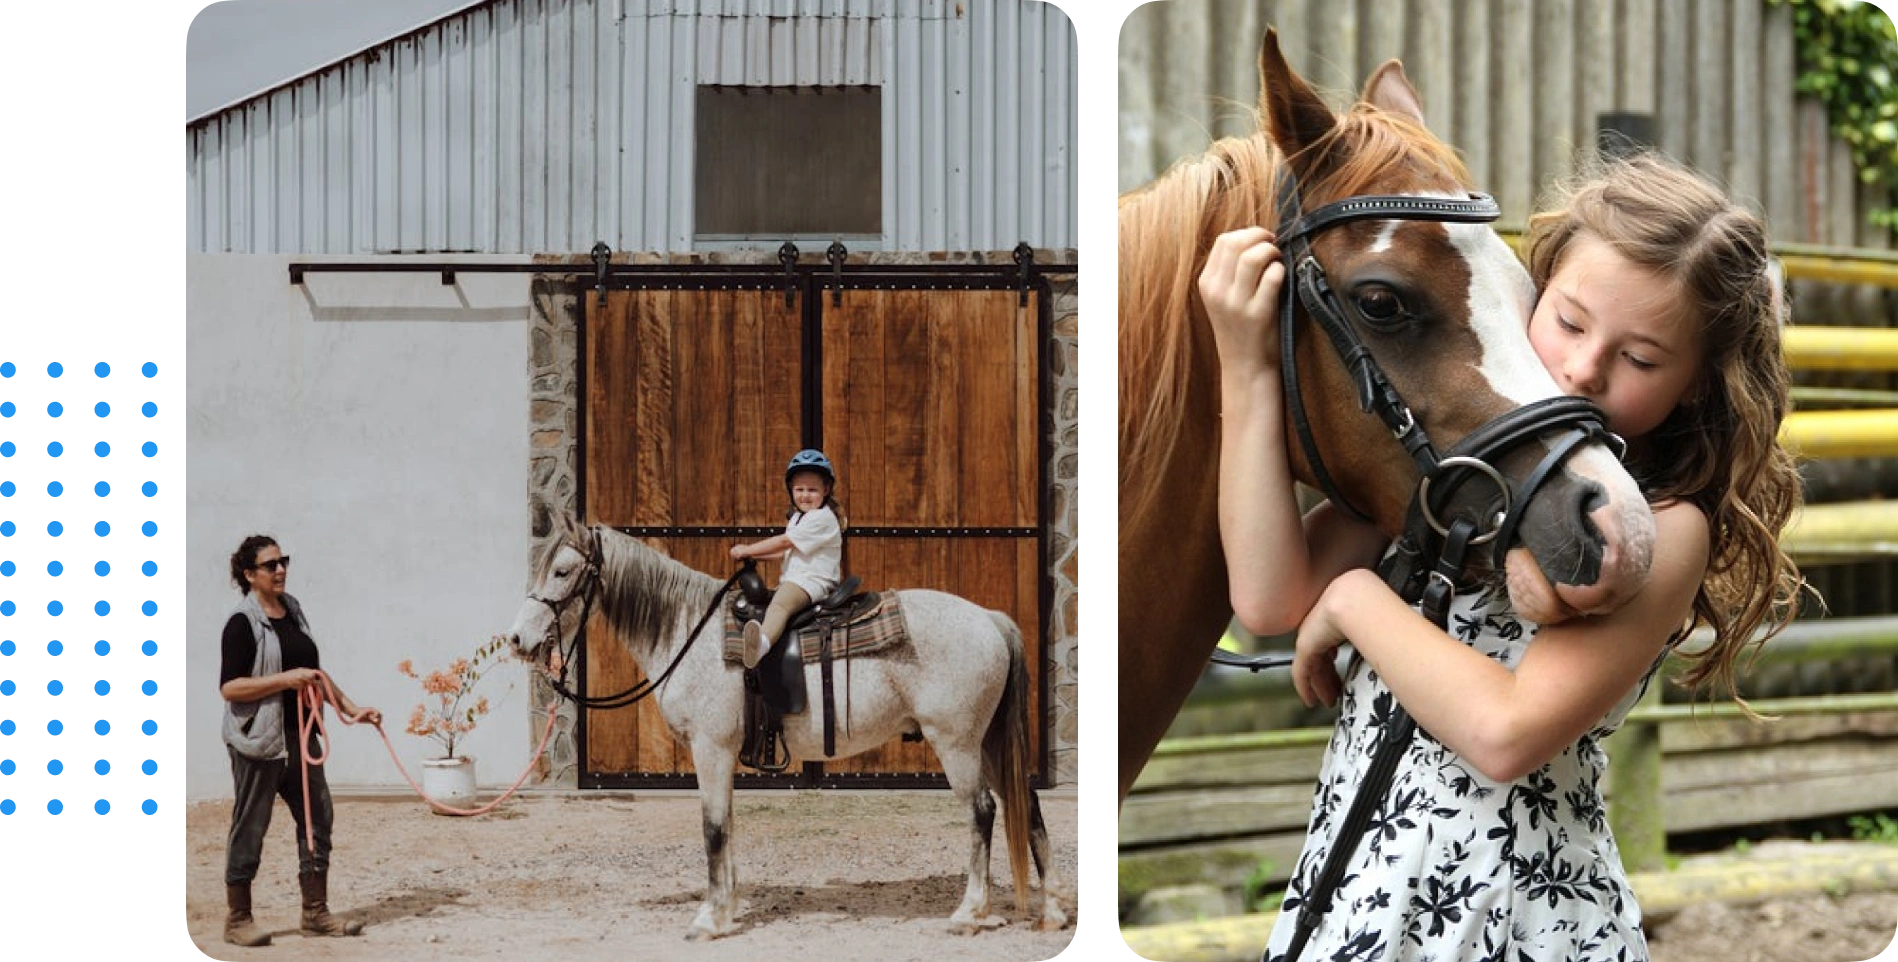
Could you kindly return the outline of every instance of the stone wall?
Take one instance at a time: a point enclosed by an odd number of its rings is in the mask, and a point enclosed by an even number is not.
[[[1051,276],[1052,341],[1047,350],[1052,394],[1051,423],[1042,425],[1050,438],[1051,515],[1048,536],[1053,597],[1043,670],[1053,710],[1043,737],[1048,749],[1050,779],[1055,785],[1074,786],[1077,769],[1078,494],[1078,379],[1077,375],[1078,299],[1075,275]],[[537,559],[551,531],[550,519],[558,512],[578,513],[578,337],[579,297],[589,296],[589,264],[576,283],[551,277],[536,278],[532,291],[534,314],[530,327],[530,455],[529,494],[531,558]],[[560,787],[578,786],[577,711],[564,703],[557,717],[555,733],[538,766],[542,783]],[[999,255],[875,254],[866,261],[877,264],[956,263],[1013,263],[1006,251]],[[538,740],[547,703],[556,696],[538,675],[526,723]],[[1037,252],[1041,263],[1073,263],[1073,252]],[[755,254],[711,258],[720,262],[758,260]]]
[[[1078,682],[1078,404],[1078,285],[1073,275],[1052,278],[1052,337],[1047,360],[1051,366],[1052,424],[1044,426],[1051,440],[1049,475],[1052,488],[1049,546],[1053,596],[1044,669],[1054,708],[1044,739],[1049,748],[1050,780],[1056,785],[1073,786],[1077,784]]]

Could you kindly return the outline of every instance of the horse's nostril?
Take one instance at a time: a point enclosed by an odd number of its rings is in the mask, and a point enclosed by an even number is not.
[[[1593,480],[1577,485],[1572,495],[1576,509],[1573,520],[1577,537],[1573,541],[1575,552],[1568,576],[1557,580],[1570,585],[1593,585],[1600,579],[1608,537],[1597,523],[1595,511],[1612,506],[1607,492]]]
[[[1577,515],[1585,520],[1597,510],[1609,506],[1610,502],[1605,490],[1595,483],[1590,482],[1580,487],[1577,497],[1579,510]]]

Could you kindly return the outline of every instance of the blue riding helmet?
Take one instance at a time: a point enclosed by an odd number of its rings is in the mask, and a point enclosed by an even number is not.
[[[821,451],[814,449],[804,449],[796,453],[789,462],[784,475],[785,485],[788,493],[794,475],[802,471],[809,471],[821,474],[829,485],[835,486],[835,475],[831,462]]]

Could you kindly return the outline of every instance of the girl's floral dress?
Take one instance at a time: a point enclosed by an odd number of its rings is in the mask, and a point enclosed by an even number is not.
[[[1601,743],[1618,726],[1654,676],[1653,669],[1594,729],[1546,765],[1513,782],[1495,783],[1419,728],[1381,805],[1375,810],[1329,910],[1301,954],[1300,962],[1371,960],[1423,962],[1565,962],[1569,960],[1645,960],[1648,956],[1640,918],[1606,820],[1600,785],[1607,762]],[[1392,694],[1367,662],[1353,658],[1340,704],[1340,716],[1323,762],[1306,842],[1265,955],[1266,962],[1282,960],[1291,940],[1297,910],[1324,863],[1395,703]],[[1450,632],[1513,670],[1538,628],[1517,618],[1501,590],[1460,595],[1452,605]]]

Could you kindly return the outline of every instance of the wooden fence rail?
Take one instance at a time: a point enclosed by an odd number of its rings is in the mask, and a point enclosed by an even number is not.
[[[1898,733],[1898,692],[1767,699],[1749,705],[1756,716],[1781,719],[1771,728],[1755,725],[1746,708],[1730,702],[1696,705],[1661,705],[1657,685],[1632,712],[1610,742],[1610,821],[1628,871],[1654,871],[1664,866],[1666,833],[1869,810],[1898,804],[1898,775],[1890,764],[1894,745],[1886,736]],[[1865,655],[1898,655],[1898,615],[1795,623],[1762,650],[1761,664],[1826,662]],[[1815,736],[1828,742],[1816,753],[1804,743]],[[1689,649],[1708,640],[1704,631],[1687,643]],[[1668,749],[1681,756],[1670,764]]]

